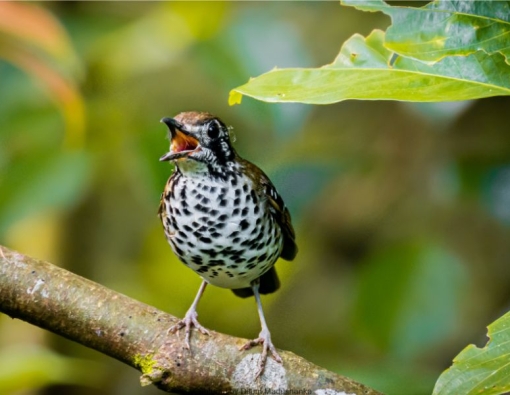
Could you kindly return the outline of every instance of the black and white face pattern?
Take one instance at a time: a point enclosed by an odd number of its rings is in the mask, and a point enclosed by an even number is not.
[[[199,170],[207,170],[208,173],[220,175],[232,167],[236,154],[230,143],[229,131],[228,127],[216,118],[212,118],[201,120],[195,124],[183,124],[186,131],[198,140],[200,146],[183,161],[178,161],[177,166],[184,171],[197,172],[202,172]],[[191,162],[199,162],[197,163],[189,163]]]

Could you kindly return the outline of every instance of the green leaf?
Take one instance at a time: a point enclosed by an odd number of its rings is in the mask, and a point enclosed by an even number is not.
[[[488,326],[488,333],[489,341],[485,347],[479,348],[472,344],[466,347],[453,361],[453,365],[440,376],[434,389],[433,395],[454,395],[461,394],[466,395],[477,394],[492,395],[508,393],[510,389],[510,312]]]
[[[434,1],[420,8],[397,6],[390,6],[381,0],[342,0],[341,4],[352,6],[363,11],[380,11],[388,15],[392,18],[393,25],[388,28],[386,34],[385,47],[401,55],[428,62],[434,62],[451,55],[468,55],[480,50],[489,54],[500,53],[505,56],[506,62],[510,64],[510,5],[508,1],[454,1],[448,0]]]
[[[503,56],[498,53],[490,55],[480,51],[465,57],[447,57],[431,66],[409,58],[399,57],[392,63],[394,54],[384,47],[384,32],[375,29],[366,39],[357,33],[346,41],[337,57],[333,63],[317,69],[298,68],[274,70],[252,79],[248,83],[231,90],[229,100],[230,105],[241,103],[242,94],[268,102],[299,102],[311,104],[328,104],[349,99],[378,100],[394,100],[427,102],[464,100],[510,94],[510,67],[506,64]]]

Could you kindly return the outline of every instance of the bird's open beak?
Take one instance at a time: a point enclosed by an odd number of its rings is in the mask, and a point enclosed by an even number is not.
[[[192,135],[190,131],[186,130],[185,126],[181,123],[172,118],[166,117],[160,120],[167,125],[169,129],[171,140],[170,151],[161,157],[159,161],[168,161],[186,157],[197,149],[199,145],[198,140]]]

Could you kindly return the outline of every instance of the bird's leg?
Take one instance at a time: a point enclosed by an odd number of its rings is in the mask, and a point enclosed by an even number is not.
[[[182,328],[185,327],[185,343],[188,349],[190,349],[190,345],[189,341],[190,339],[191,327],[193,326],[198,329],[201,333],[209,335],[209,331],[200,324],[197,319],[198,315],[196,310],[199,301],[207,286],[207,282],[203,281],[194,300],[192,304],[186,313],[183,319],[169,329],[169,332],[175,333]]]
[[[240,350],[247,350],[259,344],[262,344],[262,352],[261,357],[259,363],[259,368],[256,374],[255,378],[258,378],[263,372],[265,367],[268,351],[270,351],[273,357],[277,362],[281,363],[282,360],[271,340],[271,336],[264,315],[261,301],[259,291],[259,281],[257,278],[252,284],[252,288],[256,301],[261,324],[261,332],[259,333],[259,337],[246,343]]]

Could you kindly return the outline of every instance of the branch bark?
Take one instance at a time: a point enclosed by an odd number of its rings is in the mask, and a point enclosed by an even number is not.
[[[255,393],[255,389],[261,393],[339,395],[375,395],[380,393],[359,383],[319,367],[290,352],[280,351],[284,364],[277,363],[270,357],[263,375],[258,380],[254,379],[260,355],[258,348],[240,353],[239,348],[246,340],[211,331],[211,336],[205,336],[194,330],[191,343],[191,352],[185,347],[182,334],[178,335],[168,334],[168,328],[176,322],[177,318],[49,263],[23,255],[0,246],[0,312],[41,327],[110,356],[135,368],[142,372],[141,385],[153,384],[166,392],[197,393]]]

